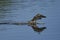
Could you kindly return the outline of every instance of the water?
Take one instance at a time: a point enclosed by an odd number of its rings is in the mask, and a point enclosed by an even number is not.
[[[0,25],[0,40],[60,40],[60,30],[59,32],[60,28],[60,18],[59,20],[60,16],[60,10],[59,12],[60,8],[60,1],[58,0],[0,0],[0,21],[6,21],[7,20],[21,22],[25,22],[32,19],[37,13],[40,13],[46,16],[48,16],[46,17],[48,18],[41,20],[45,22],[45,26],[48,28],[39,34],[33,31],[33,30],[30,26],[24,25]]]

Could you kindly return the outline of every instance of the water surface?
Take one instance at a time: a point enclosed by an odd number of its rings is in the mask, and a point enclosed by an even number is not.
[[[60,18],[59,20],[60,16],[60,1],[58,0],[0,0],[0,21],[7,21],[5,20],[14,21],[21,22],[25,22],[32,19],[37,13],[40,13],[46,16],[48,16],[46,17],[48,18],[41,20],[45,22],[45,26],[48,28],[41,33],[39,35],[38,33],[33,31],[33,30],[30,26],[24,25],[0,25],[0,40],[60,40],[60,30],[59,32],[60,28],[60,24],[59,26],[60,22]]]

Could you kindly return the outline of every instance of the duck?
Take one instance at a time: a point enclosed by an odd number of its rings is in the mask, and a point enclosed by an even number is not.
[[[36,21],[40,19],[41,21],[42,18],[46,18],[47,17],[43,15],[38,13],[38,14],[33,17],[30,21],[24,22],[6,22],[0,23],[1,24],[8,24],[19,25],[26,25],[31,26],[32,29],[37,32],[42,32],[45,28],[46,30],[46,27],[42,27],[40,28],[36,25],[39,24],[44,24],[42,23],[37,23]]]

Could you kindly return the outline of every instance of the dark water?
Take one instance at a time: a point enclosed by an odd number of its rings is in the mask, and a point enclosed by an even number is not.
[[[8,20],[12,22],[13,21],[21,22],[25,22],[32,19],[33,17],[34,16],[38,13],[40,13],[46,16],[48,16],[46,17],[48,18],[41,20],[45,22],[45,26],[48,28],[45,30],[40,34],[39,34],[35,32],[34,32],[32,28],[26,25],[0,25],[0,40],[60,40],[60,30],[59,32],[60,28],[60,24],[59,26],[60,22],[60,1],[58,0],[0,0],[0,21],[4,21]]]

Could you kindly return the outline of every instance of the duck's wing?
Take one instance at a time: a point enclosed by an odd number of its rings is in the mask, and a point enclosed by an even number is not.
[[[45,18],[47,17],[41,14],[36,14],[38,15],[35,15],[31,21],[35,21],[39,19]]]

